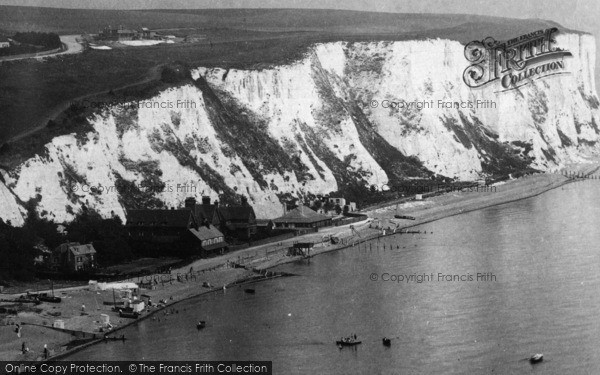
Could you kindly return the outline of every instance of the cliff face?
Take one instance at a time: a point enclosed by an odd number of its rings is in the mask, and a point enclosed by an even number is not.
[[[353,184],[368,185],[436,174],[470,180],[509,169],[516,170],[528,167],[549,170],[579,159],[582,152],[595,147],[599,134],[600,115],[593,77],[595,49],[592,35],[558,34],[556,44],[574,55],[564,59],[566,73],[536,80],[516,90],[501,92],[501,86],[492,84],[473,90],[463,83],[463,71],[468,66],[461,43],[448,40],[322,44],[314,46],[303,59],[292,64],[260,70],[195,69],[191,73],[195,82],[168,89],[141,106],[116,106],[87,118],[94,130],[82,135],[62,135],[46,145],[45,152],[0,175],[0,217],[20,225],[25,214],[24,203],[34,199],[38,213],[55,221],[70,221],[83,205],[107,216],[113,213],[124,218],[127,207],[180,207],[186,197],[206,195],[230,202],[238,193],[248,196],[259,217],[275,217],[281,214],[280,197],[340,191]],[[468,102],[482,104],[469,109]]]

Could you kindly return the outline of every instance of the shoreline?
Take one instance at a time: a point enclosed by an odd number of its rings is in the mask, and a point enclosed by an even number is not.
[[[400,232],[385,233],[385,236],[398,235],[401,231],[445,218],[535,197],[552,190],[581,180],[574,180],[558,174],[539,174],[510,181],[497,187],[503,193],[448,193],[434,197],[422,202],[410,201],[401,205],[403,214],[410,214],[418,217],[415,222],[398,224],[394,222],[394,203],[365,212],[370,219],[353,224],[357,232],[350,230],[350,225],[325,228],[319,232],[297,237],[275,244],[267,244],[208,259],[201,259],[171,272],[170,277],[184,274],[188,268],[199,269],[196,273],[199,277],[201,272],[205,279],[213,279],[215,287],[209,290],[203,289],[198,290],[198,276],[193,280],[175,281],[176,285],[172,286],[174,279],[160,290],[158,284],[155,289],[142,292],[152,294],[152,298],[165,298],[170,294],[169,303],[152,309],[134,320],[119,323],[114,329],[98,334],[109,336],[174,306],[181,302],[219,291],[224,287],[268,280],[274,277],[257,277],[259,273],[280,265],[304,259],[304,256],[288,256],[283,253],[288,245],[296,241],[312,242],[316,243],[310,253],[310,257],[348,248],[381,237],[380,229],[371,228],[372,224],[379,220],[378,226],[385,228],[385,220],[396,225]],[[45,360],[50,361],[63,359],[90,346],[103,342],[102,337],[59,352]],[[17,360],[35,360],[32,358],[22,358],[19,350],[17,355],[10,356],[0,346],[0,359]],[[589,175],[600,168],[597,164],[587,164],[579,166]],[[332,245],[321,240],[329,235],[335,235],[341,239],[340,244]],[[64,348],[69,342],[53,342],[54,348]],[[230,268],[229,264],[234,263],[243,264],[245,268]],[[82,299],[72,296],[78,306]],[[18,318],[26,327],[32,325]],[[211,272],[209,277],[206,272]]]

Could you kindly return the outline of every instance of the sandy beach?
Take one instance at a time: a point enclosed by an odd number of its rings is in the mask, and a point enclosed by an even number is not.
[[[164,304],[147,309],[138,320],[178,313],[177,302],[207,293],[222,293],[223,289],[248,280],[265,279],[275,276],[268,269],[281,264],[298,260],[298,256],[287,256],[287,249],[295,242],[314,242],[315,246],[311,249],[310,256],[346,248],[382,235],[381,227],[386,229],[386,235],[394,235],[388,228],[405,229],[440,219],[476,210],[532,197],[569,183],[577,183],[577,179],[569,179],[561,174],[546,173],[532,175],[496,184],[496,191],[476,192],[452,192],[418,201],[409,201],[397,206],[394,201],[385,207],[365,211],[369,219],[353,224],[354,232],[350,225],[325,228],[318,232],[291,238],[282,242],[253,247],[211,258],[199,260],[166,274],[149,276],[146,280],[155,280],[151,289],[141,289],[140,293],[150,296],[155,305],[159,300],[167,300]],[[59,304],[43,303],[37,306],[32,303],[22,304],[17,315],[9,315],[0,322],[0,360],[44,360],[43,347],[47,345],[51,358],[65,355],[81,346],[99,342],[104,335],[120,336],[119,330],[137,321],[133,319],[120,318],[109,303],[113,300],[113,291],[94,291],[85,286],[58,290],[54,292],[63,299]],[[598,170],[599,164],[592,162],[571,167],[569,171],[591,174]],[[100,332],[100,314],[108,315],[113,328],[110,332]],[[64,320],[64,329],[75,331],[77,336],[50,328],[56,319]],[[400,214],[414,216],[416,220],[395,220],[396,208]],[[331,234],[343,240],[338,245],[332,245],[328,238]],[[16,299],[19,295],[0,294],[0,300]],[[23,325],[19,337],[15,331],[16,323]],[[13,309],[14,303],[3,302],[0,306]],[[136,278],[122,281],[139,283],[145,279]],[[30,349],[24,355],[21,351],[23,342]],[[233,263],[246,267],[234,268]]]

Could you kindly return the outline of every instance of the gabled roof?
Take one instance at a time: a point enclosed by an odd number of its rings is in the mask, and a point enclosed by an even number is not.
[[[301,205],[282,216],[273,220],[276,223],[311,223],[323,221],[332,219],[324,215],[319,214],[308,207],[303,205]]]
[[[188,227],[189,223],[194,221],[191,211],[186,209],[173,210],[167,209],[158,209],[154,210],[146,209],[141,210],[129,210],[127,213],[127,226],[150,226],[183,227]]]
[[[199,229],[191,228],[190,230],[194,236],[195,236],[201,240],[205,240],[212,239],[219,237],[223,237],[223,235],[217,228],[212,225],[209,225],[209,228],[203,225],[198,228]]]
[[[213,219],[218,206],[213,204],[196,204],[195,207],[195,213],[196,217],[199,221],[199,223],[202,223],[205,219],[209,221],[211,223]]]
[[[78,245],[70,245],[69,247],[69,251],[75,255],[80,255],[95,254],[96,252],[92,244],[86,244],[82,245],[76,244]]]
[[[243,221],[247,221],[255,218],[256,216],[254,210],[252,206],[230,206],[226,207],[219,207],[218,212],[221,218],[226,221],[230,220]]]

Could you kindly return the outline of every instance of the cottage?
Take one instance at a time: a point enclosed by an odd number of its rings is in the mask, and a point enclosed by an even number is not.
[[[273,220],[273,221],[277,228],[315,228],[328,226],[332,225],[332,218],[330,217],[319,214],[308,207],[303,205],[301,205],[296,208],[286,213],[282,216]]]
[[[208,223],[200,226],[196,229],[192,228],[190,230],[195,237],[200,241],[203,253],[202,256],[207,256],[215,254],[222,254],[226,249],[228,244],[224,241],[224,235],[214,226]]]
[[[217,250],[222,251],[227,247],[223,234],[208,222],[206,226],[201,226],[192,211],[188,209],[160,209],[156,210],[128,210],[126,224],[130,237],[139,249],[146,252],[161,254],[168,252],[184,255],[195,254],[207,255]]]
[[[91,243],[82,245],[77,242],[68,242],[60,245],[54,250],[51,257],[52,263],[52,268],[69,272],[78,272],[93,269],[97,267],[96,256],[96,251]]]
[[[185,200],[185,207],[192,211],[197,221],[203,224],[207,222],[218,228],[222,233],[240,239],[249,239],[257,233],[257,225],[256,216],[253,208],[248,203],[246,198],[242,196],[242,204],[233,206],[219,206],[218,200],[211,204],[210,198],[206,196],[202,198],[202,204],[197,204],[195,198],[191,197]]]
[[[0,36],[0,49],[5,48],[11,47],[10,46],[10,42],[8,38]]]
[[[237,206],[219,207],[217,211],[219,216],[220,224],[223,231],[229,235],[241,239],[249,239],[257,233],[257,228],[256,217],[253,208],[248,205],[243,205],[241,206]]]
[[[127,40],[138,39],[140,34],[135,30],[125,29],[122,25],[117,28],[113,28],[109,26],[100,32],[99,35],[101,39],[114,40],[118,41],[121,40]]]

